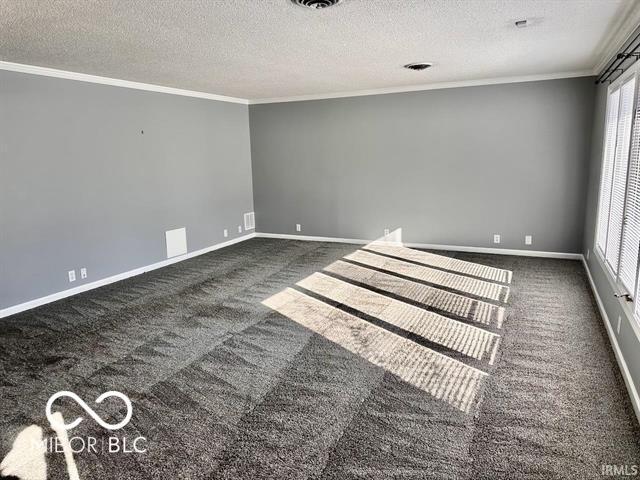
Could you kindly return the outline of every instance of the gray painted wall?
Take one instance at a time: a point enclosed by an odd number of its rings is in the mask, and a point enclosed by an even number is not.
[[[581,252],[594,91],[592,77],[288,103],[250,106],[252,162],[257,229],[261,232],[295,233],[295,223],[302,224],[302,235],[372,239],[382,236],[384,228],[403,228],[403,241],[412,242],[485,247],[493,247],[493,232],[503,235],[500,247],[561,252]],[[524,246],[524,234],[533,234],[533,246]]]
[[[614,332],[616,331],[618,317],[621,317],[620,334],[616,333],[618,343],[637,389],[640,388],[640,327],[635,320],[627,316],[622,308],[623,302],[614,297],[615,292],[604,266],[594,253],[596,223],[603,149],[603,139],[605,122],[607,86],[598,87],[593,127],[588,186],[587,205],[583,251],[585,256],[589,253],[587,263],[599,295],[603,303]]]
[[[166,259],[164,231],[183,226],[187,228],[189,251],[201,249],[241,235],[236,228],[242,223],[242,213],[253,210],[248,113],[248,106],[9,72],[0,70],[0,309]],[[78,281],[68,283],[67,270],[76,269]],[[89,276],[85,282],[79,278],[80,267],[87,267]],[[223,228],[229,228],[229,238],[223,238]]]

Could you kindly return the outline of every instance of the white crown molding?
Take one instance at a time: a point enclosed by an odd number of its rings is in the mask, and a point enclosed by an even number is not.
[[[493,78],[463,81],[443,82],[419,85],[383,88],[342,92],[320,94],[300,95],[297,96],[253,99],[248,100],[249,105],[275,103],[293,102],[326,99],[351,97],[377,95],[421,91],[478,86],[528,82],[559,79],[581,77],[594,75],[594,70],[582,70],[580,71],[566,72],[547,74]]]
[[[532,257],[564,259],[578,260],[582,260],[582,254],[575,253],[552,252],[529,250],[505,249],[497,248],[450,245],[386,241],[386,243],[414,248],[475,253],[482,253],[502,255],[508,255]],[[365,245],[375,241],[371,240],[333,237],[313,236],[256,232],[255,236],[259,238],[267,238],[286,239],[306,241],[313,241]]]
[[[150,84],[106,77],[67,71],[44,67],[21,64],[3,61],[0,61],[0,70],[4,70],[16,72],[52,77],[106,85],[149,91],[168,94],[192,97],[225,102],[237,103],[245,105],[249,103],[247,99],[226,96]]]
[[[594,71],[588,70],[547,74],[494,78],[463,81],[443,82],[428,84],[331,93],[302,95],[286,97],[249,99],[233,97],[138,82],[37,66],[16,63],[4,61],[0,61],[0,70],[52,77],[154,92],[199,98],[218,101],[252,105],[257,104],[277,103],[376,95],[476,86],[528,82],[590,76],[594,75]]]
[[[46,304],[113,283],[154,270],[198,256],[238,243],[248,240],[255,237],[255,232],[239,237],[182,255],[164,260],[153,264],[138,268],[69,289],[5,308],[0,310],[0,319],[15,314]]]
[[[594,73],[597,75],[604,69],[606,65],[619,50],[627,41],[640,24],[640,2],[636,1],[631,1],[613,23],[610,25],[609,30],[600,43],[601,47],[596,55],[597,62],[594,68]]]

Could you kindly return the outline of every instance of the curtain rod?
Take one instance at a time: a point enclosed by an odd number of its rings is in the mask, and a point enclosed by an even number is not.
[[[640,37],[640,30],[627,46],[622,49],[623,51],[618,53],[610,62],[607,68],[600,74],[595,83],[598,84],[604,82],[617,72],[623,73],[628,67],[624,68],[620,68],[624,62],[630,58],[635,58],[637,61],[640,57],[640,53],[638,50],[640,43],[633,46],[633,45]],[[611,83],[614,80],[610,80]]]

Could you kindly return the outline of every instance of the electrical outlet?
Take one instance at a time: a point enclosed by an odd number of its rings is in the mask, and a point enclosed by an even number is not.
[[[238,233],[242,233],[242,226],[240,225],[238,225]]]
[[[500,244],[501,240],[501,235],[499,234],[494,234],[493,237],[493,243],[496,244]]]
[[[86,279],[87,277],[87,269],[85,268],[81,268],[80,273],[82,279]]]
[[[620,332],[621,320],[621,316],[618,316],[617,329],[617,333],[619,336]]]
[[[591,250],[587,249],[586,254],[586,260],[589,260],[590,251]]]
[[[532,245],[532,235],[525,235],[525,245]]]
[[[385,229],[384,230],[384,235],[387,236],[390,234],[390,230],[387,228]]]
[[[68,274],[69,282],[74,282],[76,279],[76,275],[75,270],[70,270],[72,271],[68,271]]]
[[[296,231],[299,232],[301,231],[301,224],[296,224]]]
[[[224,229],[223,231],[223,235],[225,238],[228,237],[228,229]]]

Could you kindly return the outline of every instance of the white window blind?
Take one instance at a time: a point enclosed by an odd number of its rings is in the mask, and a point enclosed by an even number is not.
[[[614,278],[617,294],[629,294],[634,302],[634,315],[640,323],[640,78],[640,61],[633,65],[610,85],[608,92],[601,178],[595,247],[597,255],[607,266],[606,272]]]
[[[599,205],[599,214],[597,226],[597,245],[603,255],[606,255],[607,236],[610,208],[610,202],[614,163],[615,147],[617,133],[619,102],[620,90],[618,89],[608,95],[605,134],[604,152],[601,179]]]
[[[640,244],[640,122],[640,110],[636,105],[633,124],[633,132],[629,135],[631,141],[625,210],[624,225],[622,243],[622,249],[620,257],[620,279],[629,293],[634,294],[636,289],[636,282],[638,270],[638,259]],[[631,119],[629,119],[629,128],[631,128]],[[627,140],[627,152],[629,150]]]
[[[620,245],[622,234],[623,220],[630,139],[635,89],[635,77],[623,84],[620,90],[620,103],[618,115],[618,122],[616,143],[613,172],[613,178],[610,204],[610,208],[605,257],[607,262],[614,272],[618,272],[620,252]]]

